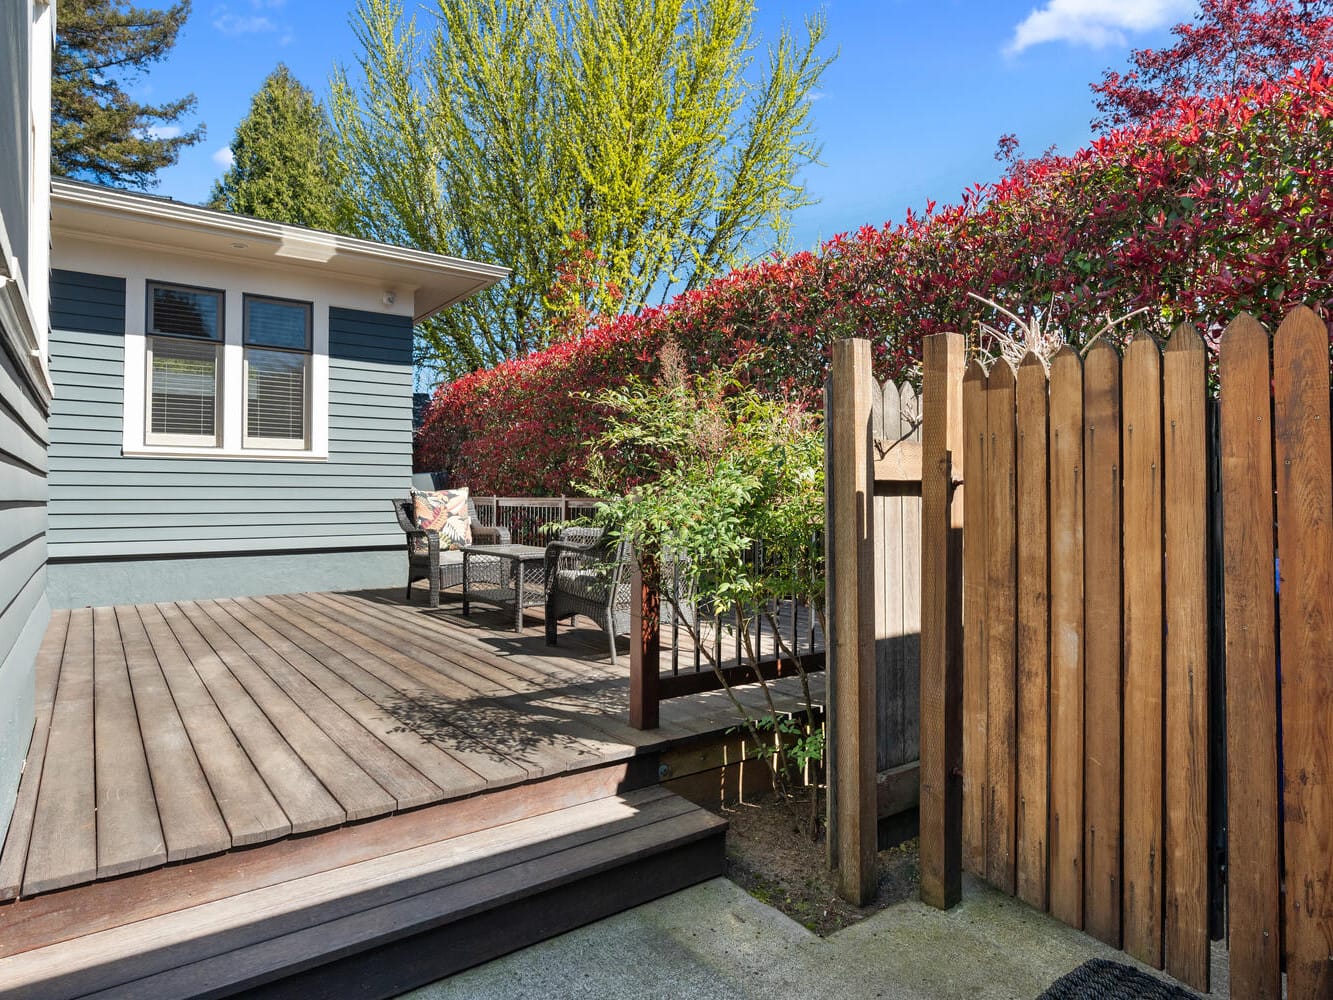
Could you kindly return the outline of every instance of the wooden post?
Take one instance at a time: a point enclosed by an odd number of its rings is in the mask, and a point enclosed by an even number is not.
[[[831,608],[832,639],[830,649],[833,678],[830,771],[836,821],[832,833],[840,895],[859,906],[871,900],[877,889],[876,717],[874,616],[873,481],[873,440],[871,430],[871,356],[869,340],[853,339],[834,341],[831,416],[829,429],[833,532],[829,576],[837,578]]]
[[[634,559],[631,578],[630,725],[639,730],[658,728],[659,723],[660,627],[660,593],[657,585],[658,568],[655,556],[640,554]]]
[[[960,462],[963,449],[962,382],[964,367],[964,340],[960,334],[938,334],[924,339],[922,466],[922,535],[920,825],[921,898],[925,903],[942,909],[955,905],[961,897],[962,759],[962,573],[963,495],[954,482],[954,462]]]

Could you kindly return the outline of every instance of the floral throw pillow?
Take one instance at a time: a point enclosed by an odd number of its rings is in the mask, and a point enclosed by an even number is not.
[[[468,512],[468,487],[430,492],[412,491],[414,514],[419,530],[438,532],[441,552],[472,543],[471,522]]]

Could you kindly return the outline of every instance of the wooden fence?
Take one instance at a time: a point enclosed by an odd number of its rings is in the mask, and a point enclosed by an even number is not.
[[[845,388],[837,394],[828,389],[828,486],[826,535],[830,540],[829,605],[834,621],[832,658],[859,663],[864,657],[870,670],[834,670],[829,702],[833,740],[829,749],[832,768],[828,800],[830,860],[839,871],[843,894],[861,903],[874,893],[877,820],[916,805],[919,790],[921,573],[921,422],[917,394],[909,384],[877,383],[869,373],[869,344],[862,341],[835,345],[834,384]]]
[[[962,338],[947,334],[927,340],[922,485],[923,582],[921,779],[922,893],[927,902],[947,906],[958,899],[960,862],[995,885],[1205,990],[1209,971],[1210,804],[1225,785],[1227,847],[1226,886],[1232,996],[1280,997],[1305,998],[1333,996],[1333,530],[1328,328],[1312,312],[1294,310],[1273,337],[1247,317],[1237,318],[1221,339],[1217,452],[1219,502],[1210,503],[1205,349],[1188,326],[1173,332],[1164,351],[1140,337],[1123,354],[1098,343],[1083,358],[1068,348],[1050,362],[962,370]],[[1209,615],[1209,510],[1220,518],[1220,592]],[[1210,685],[1225,687],[1225,732],[1210,730]],[[1222,632],[1225,662],[1209,662],[1210,633]],[[835,656],[835,690],[852,665]],[[1208,752],[1224,737],[1227,753]]]

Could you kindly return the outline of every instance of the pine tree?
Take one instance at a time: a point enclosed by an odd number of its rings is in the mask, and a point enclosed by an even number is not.
[[[123,86],[144,73],[148,65],[161,60],[170,52],[190,11],[190,0],[182,0],[164,9],[141,8],[116,0],[86,0],[60,5],[52,83],[52,170],[55,175],[80,177],[107,184],[144,188],[156,185],[155,172],[176,162],[182,149],[202,140],[206,131],[202,124],[184,132],[178,123],[197,107],[194,94],[157,106],[135,102]]]
[[[283,64],[279,64],[252,99],[249,113],[239,125],[230,146],[233,157],[232,165],[214,186],[209,206],[249,216],[325,229],[335,228],[335,166],[331,159],[329,128],[323,107]]]

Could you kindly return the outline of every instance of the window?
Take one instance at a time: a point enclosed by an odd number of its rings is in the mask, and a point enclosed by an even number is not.
[[[243,334],[244,352],[244,447],[273,449],[305,449],[308,445],[308,427],[312,308],[310,304],[247,295],[244,300]]]
[[[129,314],[125,341],[123,455],[261,461],[327,461],[329,444],[329,303],[320,282],[288,275],[241,274],[235,270],[181,264],[180,282],[134,272],[126,277],[127,300],[141,304]]]
[[[147,309],[147,365],[149,383],[146,442],[154,444],[215,446],[218,442],[219,378],[222,320],[222,292],[150,282]]]

